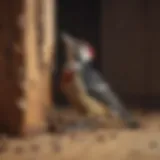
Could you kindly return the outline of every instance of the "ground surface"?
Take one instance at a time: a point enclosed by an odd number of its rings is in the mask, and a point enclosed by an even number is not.
[[[118,160],[160,160],[160,113],[153,113],[148,115],[136,114],[141,123],[141,128],[136,131],[127,130],[127,129],[119,127],[119,125],[116,126],[114,122],[111,126],[111,120],[109,126],[104,129],[97,129],[93,128],[87,131],[83,130],[79,131],[68,131],[67,133],[53,134],[48,134],[39,136],[34,138],[23,139],[9,139],[2,136],[0,143],[0,160],[55,160]]]

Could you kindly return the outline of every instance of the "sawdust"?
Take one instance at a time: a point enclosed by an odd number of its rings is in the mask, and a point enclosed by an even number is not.
[[[131,130],[123,128],[115,127],[117,126],[106,128],[101,128],[93,130],[81,130],[73,131],[75,130],[70,130],[66,132],[50,134],[46,134],[35,137],[34,138],[20,139],[2,138],[0,142],[0,160],[55,160],[107,160],[105,159],[112,160],[160,160],[160,117],[158,113],[153,113],[146,116],[141,117],[140,114],[138,117],[141,122],[141,128],[137,130]]]

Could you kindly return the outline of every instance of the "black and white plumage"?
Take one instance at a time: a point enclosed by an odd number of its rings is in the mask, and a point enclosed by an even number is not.
[[[92,47],[87,43],[82,41],[80,41],[68,35],[64,34],[62,38],[68,41],[73,48],[74,50],[74,56],[75,66],[76,72],[80,74],[85,88],[89,95],[101,102],[105,104],[110,109],[112,114],[121,118],[128,127],[132,128],[136,128],[139,126],[138,123],[125,107],[118,97],[112,90],[109,84],[103,79],[101,74],[97,70],[92,67],[91,63],[93,62],[94,58],[94,51]]]
[[[137,122],[125,107],[122,103],[118,97],[112,90],[109,84],[103,80],[103,79],[100,73],[92,67],[89,65],[85,65],[81,73],[82,78],[84,82],[86,89],[90,96],[91,96],[105,104],[111,111],[111,112],[114,116],[118,116],[130,127],[134,127],[138,126]]]

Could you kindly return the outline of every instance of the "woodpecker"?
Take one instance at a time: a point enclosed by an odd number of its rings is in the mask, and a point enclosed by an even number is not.
[[[79,60],[78,54],[74,54],[75,48],[74,50],[75,45],[72,44],[72,41],[69,42],[68,39],[63,41],[65,42],[65,45],[66,57],[61,76],[60,84],[61,88],[62,91],[68,100],[72,105],[72,106],[76,107],[77,110],[81,112],[79,113],[85,114],[90,117],[99,116],[104,116],[107,114],[107,110],[103,107],[101,106],[104,104],[102,104],[95,99],[94,99],[90,96],[89,95],[87,91],[82,78],[81,77],[81,69],[82,65]],[[65,37],[66,36],[62,37],[65,38]]]
[[[93,109],[95,114],[99,113],[99,114],[103,115],[107,113],[109,109],[113,116],[118,117],[122,120],[127,127],[132,128],[138,128],[139,124],[135,119],[131,113],[127,110],[116,94],[112,90],[110,86],[102,77],[98,70],[94,69],[92,65],[93,60],[94,62],[95,52],[92,46],[87,42],[76,39],[67,34],[62,34],[62,38],[66,45],[66,53],[68,58],[63,76],[63,89],[66,87],[67,91],[70,91],[70,96],[72,100],[70,101],[74,101],[78,100],[78,104],[82,104],[82,106],[78,108],[88,109],[89,108],[88,112],[93,112]],[[65,84],[67,83],[70,84],[70,88],[68,84],[68,90]],[[72,90],[71,89],[71,83],[72,85]],[[71,91],[73,90],[76,92]],[[65,93],[67,93],[66,90]]]

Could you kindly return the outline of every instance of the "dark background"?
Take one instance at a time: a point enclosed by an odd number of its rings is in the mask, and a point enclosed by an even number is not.
[[[140,104],[146,106],[158,106],[160,103],[160,76],[159,72],[160,64],[159,62],[160,58],[160,24],[159,20],[160,14],[160,1],[156,0],[83,0],[79,1],[71,0],[58,0],[58,29],[66,31],[77,37],[88,40],[94,46],[97,51],[95,66],[97,68],[103,73],[105,79],[110,83],[112,87],[126,103],[133,104]],[[63,62],[62,47],[59,40],[57,57],[59,68]],[[65,99],[61,95],[57,94],[56,101],[61,102]]]
[[[101,30],[100,25],[101,25],[100,20],[100,16],[101,12],[100,11],[101,7],[100,5],[100,1],[94,0],[86,0],[88,1],[83,0],[79,1],[71,0],[68,1],[64,0],[58,0],[57,2],[58,7],[57,16],[58,23],[58,27],[57,27],[59,32],[57,38],[58,36],[58,46],[57,51],[58,49],[57,56],[57,65],[56,80],[55,84],[54,89],[56,88],[56,93],[54,98],[55,98],[56,103],[61,104],[66,104],[67,102],[65,98],[61,92],[59,90],[59,78],[61,71],[65,58],[63,45],[59,37],[60,32],[63,31],[67,32],[76,37],[89,41],[95,48],[97,52],[96,59],[94,63],[94,67],[100,69],[100,48],[101,50],[100,43],[100,28]]]

